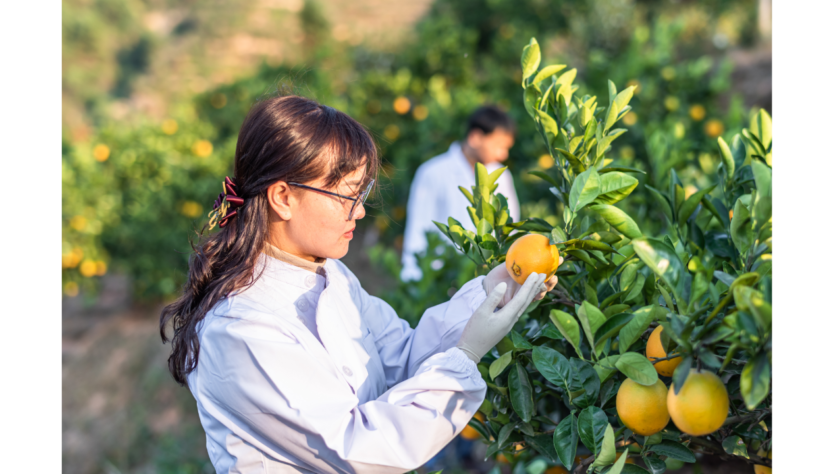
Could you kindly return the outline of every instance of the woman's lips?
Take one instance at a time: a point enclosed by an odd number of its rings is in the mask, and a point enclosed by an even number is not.
[[[352,229],[344,234],[344,237],[349,240],[353,238],[353,230],[355,230],[355,226],[354,229]]]

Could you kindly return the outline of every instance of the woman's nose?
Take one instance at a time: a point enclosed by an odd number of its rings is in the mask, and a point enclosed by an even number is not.
[[[359,220],[366,216],[366,212],[365,207],[363,202],[360,201],[356,203],[356,207],[353,213],[353,214],[352,218],[355,220]]]

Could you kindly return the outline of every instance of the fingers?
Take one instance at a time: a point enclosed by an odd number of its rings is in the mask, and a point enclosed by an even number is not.
[[[547,293],[548,292],[555,288],[558,282],[558,278],[556,275],[552,275],[545,283]]]
[[[546,275],[543,274],[531,273],[525,282],[509,303],[504,308],[505,311],[515,314],[518,314],[530,304],[535,295],[544,290],[542,285]]]
[[[505,282],[501,282],[496,285],[488,295],[481,307],[482,308],[486,309],[489,313],[493,312],[503,298],[507,290],[507,285]]]

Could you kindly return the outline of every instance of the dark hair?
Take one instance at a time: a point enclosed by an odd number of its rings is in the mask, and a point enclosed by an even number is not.
[[[492,105],[486,105],[478,108],[468,117],[466,135],[467,135],[473,130],[480,130],[485,134],[490,134],[497,128],[502,128],[514,135],[516,129],[516,125],[513,119],[505,112],[496,106]]]
[[[172,352],[168,360],[169,369],[176,381],[184,386],[187,382],[187,375],[196,368],[199,355],[198,325],[213,306],[229,293],[251,286],[258,278],[253,269],[267,239],[269,208],[266,194],[268,187],[277,181],[293,181],[303,183],[324,177],[328,187],[337,185],[344,175],[362,167],[366,167],[368,180],[376,177],[378,166],[378,153],[372,137],[364,127],[344,113],[306,98],[295,96],[271,97],[256,103],[248,114],[239,132],[234,161],[234,178],[238,195],[244,199],[244,204],[237,211],[237,216],[217,232],[206,236],[206,226],[202,229],[200,241],[196,246],[192,241],[193,252],[190,259],[188,277],[181,296],[163,309],[160,318],[160,332],[163,342],[167,342],[166,325],[173,323]]]

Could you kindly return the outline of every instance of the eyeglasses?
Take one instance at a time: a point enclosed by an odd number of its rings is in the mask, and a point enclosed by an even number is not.
[[[371,179],[365,190],[360,193],[357,197],[351,197],[340,194],[317,188],[294,182],[290,182],[287,184],[311,190],[353,201],[351,208],[348,215],[348,221],[352,219],[353,214],[356,208],[359,203],[364,204],[376,180]]]

